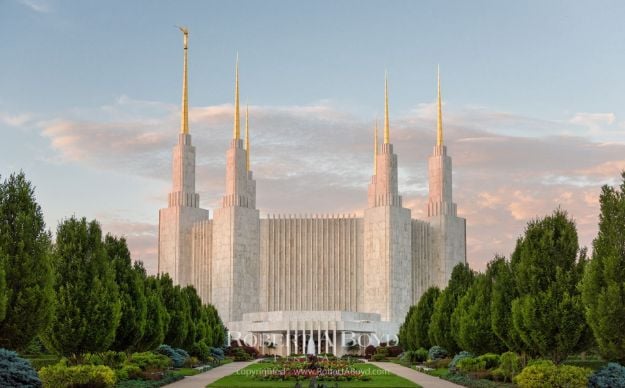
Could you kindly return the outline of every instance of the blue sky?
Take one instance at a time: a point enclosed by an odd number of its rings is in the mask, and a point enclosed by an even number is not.
[[[616,182],[619,169],[625,168],[625,115],[623,102],[625,57],[624,2],[615,1],[538,1],[516,2],[474,1],[112,1],[0,0],[0,173],[4,175],[22,168],[33,181],[52,230],[61,218],[73,214],[100,219],[106,230],[127,235],[136,257],[154,263],[157,208],[164,206],[169,183],[169,151],[176,139],[181,71],[181,35],[174,25],[186,25],[190,30],[190,101],[193,108],[191,130],[198,144],[199,184],[204,206],[211,208],[223,189],[223,159],[232,122],[233,67],[237,51],[241,61],[241,99],[250,103],[255,138],[256,175],[259,180],[259,207],[265,212],[281,211],[306,212],[358,211],[365,202],[372,121],[383,114],[383,80],[385,68],[389,73],[392,125],[400,153],[400,187],[417,218],[424,207],[425,164],[433,139],[432,105],[434,101],[436,64],[441,65],[450,154],[454,156],[456,200],[469,225],[469,260],[478,269],[496,252],[507,255],[527,220],[562,205],[577,219],[583,244],[589,244],[596,230],[596,197],[601,184]],[[308,199],[318,179],[335,189],[315,202]]]

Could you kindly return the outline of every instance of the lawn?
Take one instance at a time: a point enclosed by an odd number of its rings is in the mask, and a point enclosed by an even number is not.
[[[252,375],[257,374],[264,369],[271,367],[273,363],[257,363],[249,366],[234,374],[225,377],[207,386],[213,388],[225,388],[229,387],[246,388],[254,388],[258,387],[273,388],[293,388],[297,382],[292,380],[288,381],[263,381],[254,379]],[[369,381],[341,381],[337,383],[340,388],[398,388],[419,387],[418,385],[398,376],[390,373],[370,364],[362,363],[355,363],[353,368],[371,376],[373,378]],[[331,381],[327,381],[318,383],[321,384],[325,383],[329,387],[334,387],[335,382]],[[308,387],[308,380],[300,382],[303,387]]]

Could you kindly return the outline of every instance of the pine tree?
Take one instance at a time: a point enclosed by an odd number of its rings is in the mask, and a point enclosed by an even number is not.
[[[416,309],[416,305],[412,305],[409,310],[404,321],[400,326],[398,335],[399,339],[399,343],[400,343],[404,350],[414,350],[414,343],[413,332],[409,331],[409,326],[413,319]]]
[[[226,329],[216,309],[213,305],[209,304],[204,306],[206,313],[208,317],[208,324],[212,331],[212,343],[208,345],[215,347],[223,347],[226,342]]]
[[[86,218],[78,219],[71,217],[58,226],[54,256],[57,273],[56,293],[58,301],[55,315],[43,338],[47,347],[62,355],[80,355],[87,352],[99,352],[108,350],[114,340],[121,313],[121,306],[118,294],[118,287],[115,281],[115,273],[110,264],[102,239],[102,234],[99,224],[95,221],[87,223]]]
[[[108,257],[115,272],[115,281],[119,288],[119,297],[121,304],[121,314],[120,323],[117,328],[114,341],[111,347],[112,350],[120,351],[133,350],[145,332],[146,323],[147,307],[143,279],[140,273],[133,268],[130,252],[125,239],[107,235],[105,239],[105,247]]]
[[[489,264],[486,273],[477,275],[474,282],[460,299],[457,306],[452,315],[452,325],[454,337],[462,349],[477,354],[483,354],[489,352],[496,353],[500,353],[503,347],[499,339],[492,331],[490,309],[492,280],[500,269],[502,259],[497,258]]]
[[[441,346],[451,353],[455,353],[461,350],[453,337],[451,323],[451,316],[456,307],[459,300],[466,292],[473,282],[474,278],[474,274],[467,264],[459,264],[454,267],[448,286],[442,292],[435,304],[434,310],[430,324],[428,333],[430,341],[432,344]]]
[[[6,314],[6,310],[8,297],[7,292],[5,272],[4,268],[6,259],[5,260],[4,254],[0,250],[0,322],[5,319]]]
[[[625,172],[623,172],[620,190],[607,185],[603,187],[600,197],[600,203],[601,211],[599,221],[599,232],[593,243],[593,258],[587,265],[583,281],[582,290],[586,314],[586,319],[593,333],[600,352],[604,358],[625,364],[625,211]]]
[[[428,333],[431,320],[434,310],[435,304],[441,293],[437,286],[429,288],[421,297],[416,307],[415,313],[408,326],[411,333],[413,342],[412,345],[413,349],[425,348],[428,349],[435,344],[430,341]]]
[[[189,332],[190,322],[190,309],[189,302],[179,285],[174,286],[172,280],[168,274],[164,274],[159,277],[162,297],[165,306],[170,317],[170,321],[165,336],[165,343],[173,347],[179,348],[183,346]]]
[[[190,285],[183,288],[182,292],[189,306],[188,314],[189,328],[186,338],[183,344],[183,348],[190,349],[192,345],[202,339],[203,320],[202,307],[202,302],[195,289],[193,286]]]
[[[142,337],[137,345],[137,349],[141,351],[149,351],[154,350],[160,345],[164,343],[165,337],[169,327],[170,317],[163,301],[159,279],[153,276],[147,277],[141,262],[135,264],[135,270],[140,273],[144,280],[147,310],[146,322],[148,322]]]
[[[54,308],[54,293],[53,288],[54,278],[52,265],[50,235],[46,229],[41,209],[35,200],[34,189],[23,173],[12,175],[0,185],[0,257],[1,264],[0,272],[4,273],[3,280],[0,280],[0,305],[4,304],[4,317],[0,322],[0,345],[8,348],[21,350],[50,323]]]
[[[577,260],[579,250],[577,232],[574,222],[568,219],[567,214],[561,210],[557,210],[550,216],[529,223],[524,235],[517,245],[518,261],[512,266],[519,295],[512,303],[512,318],[514,326],[526,346],[544,357],[550,358],[557,363],[565,359],[567,355],[579,348],[579,344],[584,341],[587,327],[584,317],[581,296],[577,288],[583,266],[583,259]]]

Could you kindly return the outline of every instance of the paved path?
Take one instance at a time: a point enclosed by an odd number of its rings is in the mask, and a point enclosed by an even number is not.
[[[386,370],[392,373],[407,379],[425,388],[462,388],[462,386],[455,384],[443,379],[423,373],[417,371],[413,369],[391,362],[369,362],[371,364]]]
[[[251,361],[249,362],[234,362],[220,366],[203,373],[192,376],[186,377],[182,380],[173,383],[166,386],[168,388],[202,388],[209,384],[214,382],[219,379],[234,373],[257,361]]]

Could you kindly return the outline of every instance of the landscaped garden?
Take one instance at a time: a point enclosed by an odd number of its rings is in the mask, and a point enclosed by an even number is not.
[[[269,358],[262,360],[243,369],[234,374],[223,378],[209,385],[209,387],[238,387],[242,388],[249,387],[298,387],[302,388],[312,386],[333,388],[337,386],[341,388],[372,387],[393,387],[397,388],[408,387],[418,387],[418,385],[375,366],[353,358],[347,359],[337,359],[329,354],[321,357],[299,355],[277,359]]]

